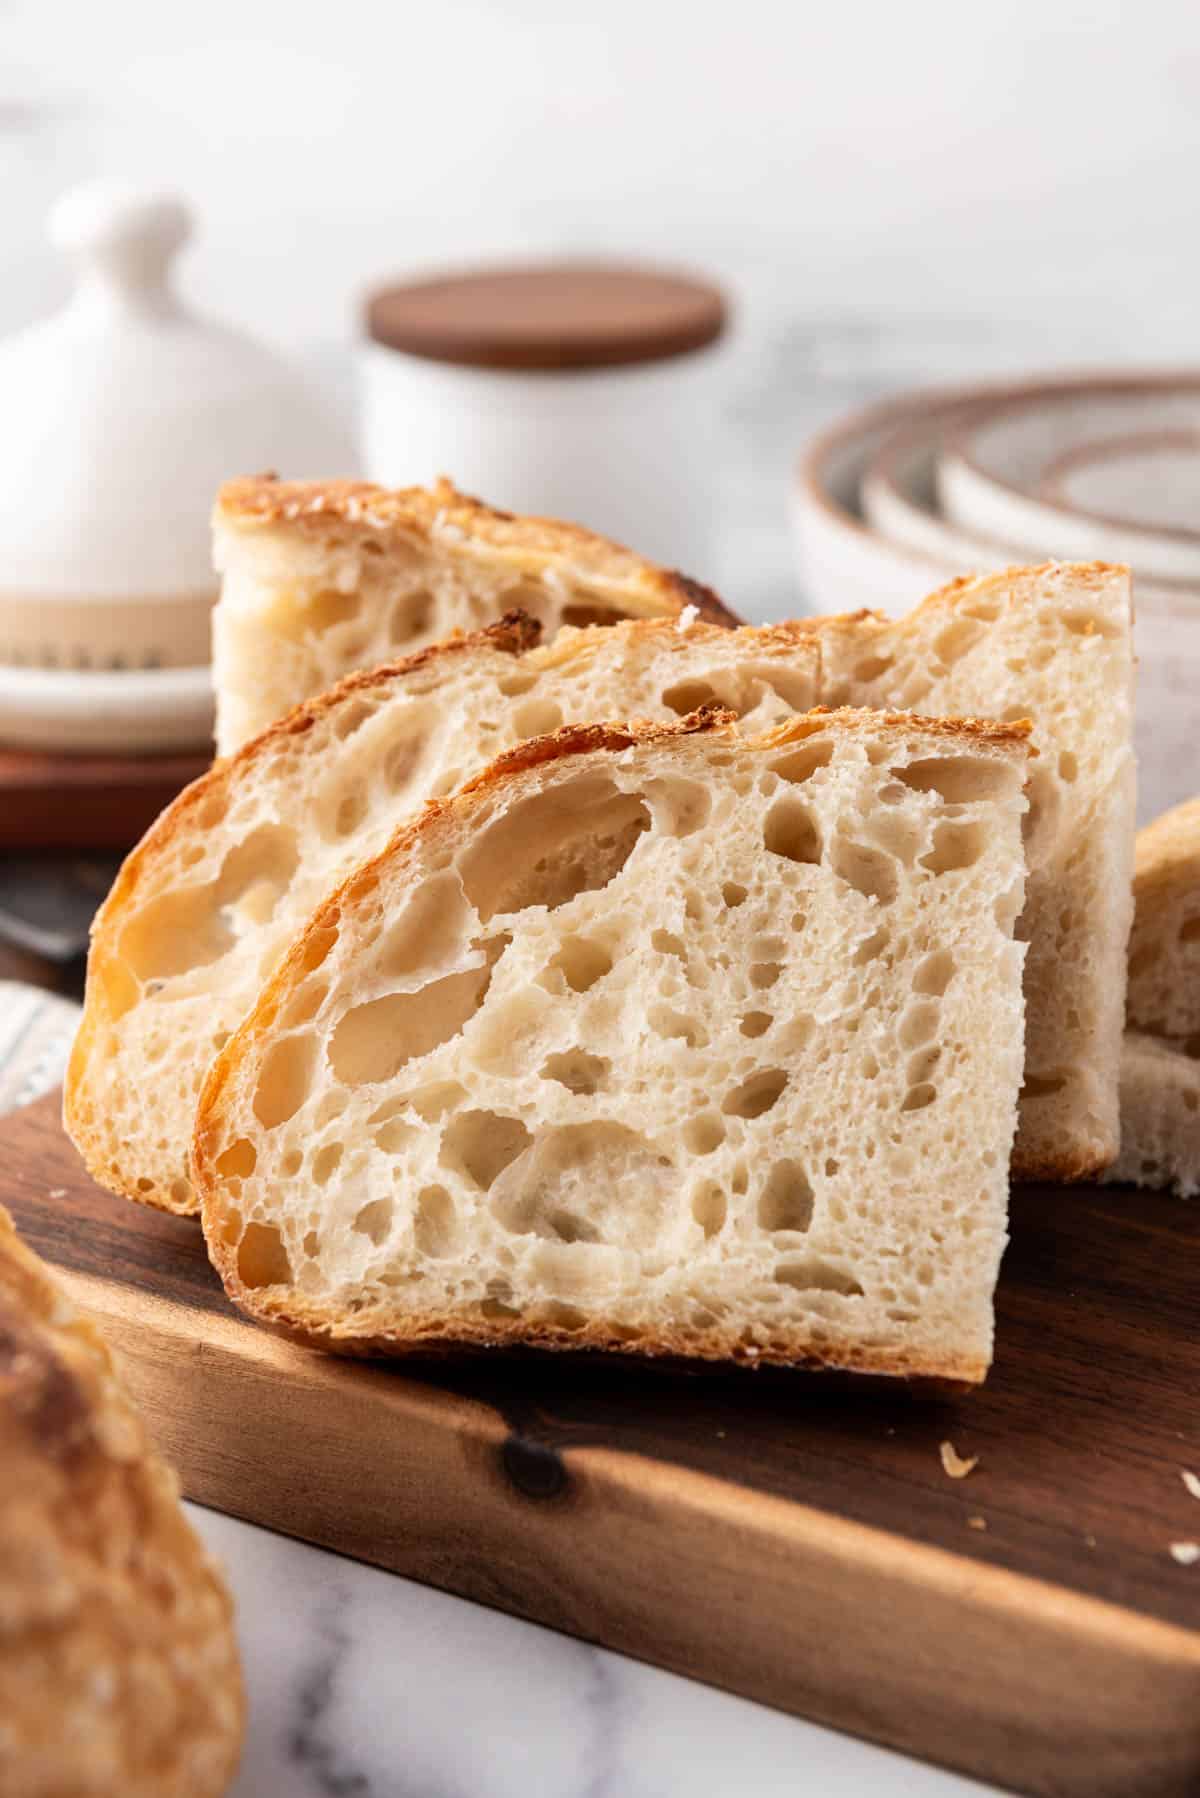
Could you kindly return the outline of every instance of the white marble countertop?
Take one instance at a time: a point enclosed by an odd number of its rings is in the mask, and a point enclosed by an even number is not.
[[[958,1798],[992,1789],[536,1626],[191,1505],[193,1521],[225,1567],[235,1596],[249,1699],[249,1724],[244,1759],[230,1798],[708,1798]]]

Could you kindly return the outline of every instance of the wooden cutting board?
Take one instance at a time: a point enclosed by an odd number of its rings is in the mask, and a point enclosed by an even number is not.
[[[1200,1791],[1200,1569],[1174,1560],[1169,1545],[1200,1539],[1200,1502],[1186,1491],[1180,1469],[1200,1469],[1200,1206],[1122,1189],[1018,1190],[1000,1294],[997,1365],[985,1389],[957,1405],[861,1391],[785,1374],[672,1375],[645,1368],[512,1356],[415,1371],[335,1361],[298,1348],[238,1319],[209,1270],[197,1226],[111,1198],[83,1175],[51,1099],[0,1123],[0,1195],[30,1243],[60,1269],[120,1352],[131,1386],[192,1499],[1022,1792],[1153,1798]],[[967,1479],[948,1478],[938,1452],[944,1440],[980,1462]]]

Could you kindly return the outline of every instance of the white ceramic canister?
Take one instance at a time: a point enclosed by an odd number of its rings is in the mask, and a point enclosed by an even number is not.
[[[645,556],[703,577],[712,564],[717,477],[721,461],[720,376],[728,306],[719,290],[701,279],[642,268],[579,262],[477,271],[393,286],[377,292],[368,303],[362,360],[363,444],[368,477],[389,485],[424,484],[443,473],[468,492],[508,510],[575,521],[624,543]]]
[[[51,214],[51,237],[81,271],[75,293],[61,312],[0,344],[0,741],[41,747],[143,750],[205,741],[211,718],[209,620],[216,587],[211,561],[210,520],[215,490],[229,476],[268,471],[318,478],[356,472],[356,458],[349,437],[286,363],[252,340],[191,313],[171,289],[169,266],[191,230],[187,208],[173,196],[104,180],[68,192]]]

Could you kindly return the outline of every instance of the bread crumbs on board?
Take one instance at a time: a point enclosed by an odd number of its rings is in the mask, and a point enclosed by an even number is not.
[[[1193,1498],[1200,1499],[1200,1476],[1189,1470],[1181,1470],[1181,1479],[1187,1491]]]
[[[1192,1541],[1181,1541],[1170,1544],[1170,1553],[1174,1560],[1182,1566],[1191,1566],[1200,1560],[1200,1543]]]
[[[940,1456],[945,1473],[952,1479],[962,1479],[968,1476],[978,1464],[979,1456],[960,1457],[950,1441],[945,1439],[940,1445]]]

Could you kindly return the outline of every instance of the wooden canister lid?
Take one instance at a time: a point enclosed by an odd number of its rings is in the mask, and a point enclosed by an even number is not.
[[[377,343],[429,360],[482,368],[534,371],[581,370],[643,363],[676,357],[712,345],[723,333],[728,312],[720,289],[697,278],[649,268],[584,262],[562,263],[486,268],[389,286],[369,296],[366,311],[367,334]]]

